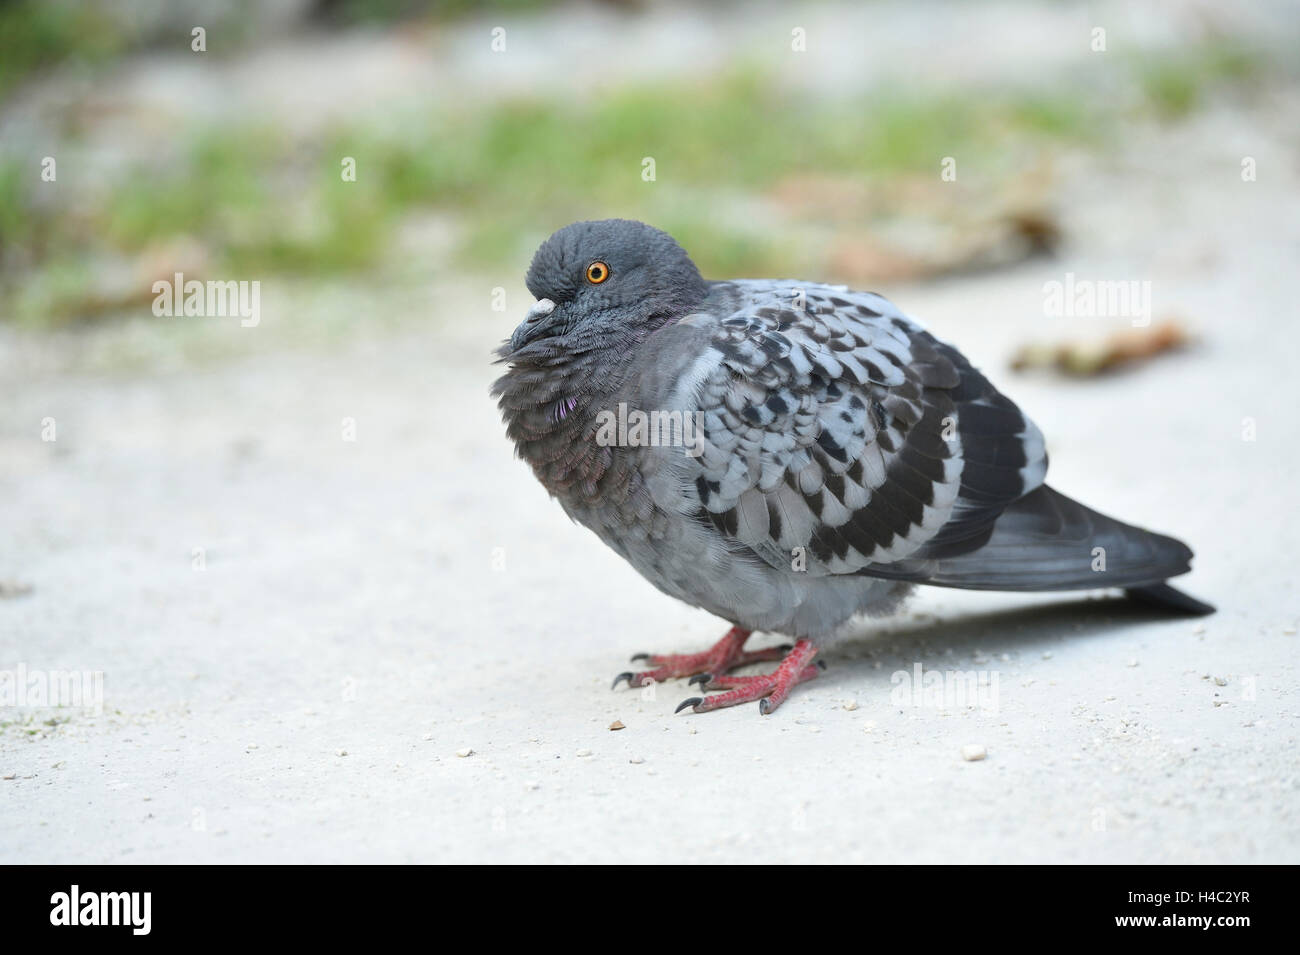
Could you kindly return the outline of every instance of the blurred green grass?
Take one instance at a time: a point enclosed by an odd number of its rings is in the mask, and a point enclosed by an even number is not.
[[[807,179],[853,181],[888,198],[892,184],[911,176],[935,179],[942,156],[961,156],[963,177],[996,181],[1023,174],[1025,156],[1061,147],[1102,147],[1129,110],[1110,97],[1084,97],[1068,84],[1015,90],[912,93],[901,87],[843,99],[810,98],[777,86],[755,63],[708,82],[618,88],[580,102],[524,97],[490,105],[444,102],[416,114],[340,124],[301,141],[265,122],[191,131],[168,157],[120,171],[109,187],[71,201],[49,200],[40,181],[15,158],[0,160],[0,314],[28,324],[55,324],[94,312],[95,262],[105,259],[165,261],[169,242],[197,241],[208,269],[226,275],[381,273],[395,268],[395,238],[409,216],[432,211],[455,222],[452,264],[469,269],[519,268],[542,235],[571,220],[615,215],[641,218],[666,228],[693,251],[705,275],[791,273],[807,264],[808,249],[745,221],[744,201]],[[1247,52],[1216,43],[1211,52],[1196,50],[1163,59],[1142,58],[1130,64],[1141,99],[1135,108],[1149,117],[1179,120],[1205,100],[1211,87],[1251,81],[1259,62]],[[340,163],[344,156],[356,158],[357,182],[343,182]],[[655,158],[656,182],[642,181],[642,159]]]
[[[0,99],[40,70],[74,61],[88,65],[101,65],[122,54],[131,43],[118,21],[97,4],[75,4],[34,0],[0,3]]]
[[[189,44],[192,26],[202,24],[218,42],[213,45],[212,53],[239,48],[277,19],[276,4],[262,4],[261,0],[233,0],[201,6],[117,0],[0,0],[0,100],[27,80],[51,69],[72,67],[92,70],[104,67],[132,52],[152,46]],[[557,5],[561,0],[319,0],[315,0],[297,14],[303,23],[332,27],[371,26],[434,19],[451,19],[487,9],[517,12]]]
[[[1226,86],[1253,86],[1262,74],[1262,60],[1253,52],[1238,44],[1217,42],[1205,44],[1196,57],[1174,56],[1143,58],[1137,61],[1137,74],[1141,90],[1146,102],[1164,119],[1183,119],[1203,104],[1211,91]]]

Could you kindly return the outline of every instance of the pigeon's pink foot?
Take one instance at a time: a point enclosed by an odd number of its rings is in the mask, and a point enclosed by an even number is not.
[[[786,698],[793,687],[814,677],[821,671],[821,663],[812,663],[817,650],[810,640],[800,638],[773,673],[756,676],[735,676],[707,674],[691,682],[700,682],[708,689],[719,688],[727,691],[711,696],[690,698],[678,705],[676,713],[690,706],[697,714],[759,699],[760,714],[772,713]]]
[[[751,663],[782,659],[789,646],[775,647],[749,652],[742,649],[752,631],[733,626],[710,650],[695,654],[651,655],[642,653],[632,657],[633,661],[645,660],[656,668],[638,672],[627,671],[618,675],[613,682],[613,688],[625,679],[630,686],[639,687],[648,682],[660,682],[668,679],[704,673],[722,674],[732,669]]]

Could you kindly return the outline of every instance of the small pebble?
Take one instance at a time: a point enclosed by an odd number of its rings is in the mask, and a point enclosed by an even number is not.
[[[1214,683],[1219,686],[1225,686],[1228,684],[1228,680],[1225,678],[1216,676],[1212,679]]]
[[[5,599],[19,597],[28,595],[33,592],[33,586],[25,582],[13,580],[0,580],[0,599]]]
[[[592,755],[592,751],[588,749],[579,749],[576,754],[579,757],[589,757]]]
[[[348,750],[339,748],[341,749],[336,750],[336,755],[340,757],[344,757],[348,755]]]
[[[609,725],[609,731],[616,731],[621,730],[625,728],[625,724],[619,720],[616,720]]]
[[[1139,661],[1135,658],[1128,660],[1127,666],[1131,668],[1139,666]]]
[[[639,756],[634,756],[629,758],[629,762],[632,764],[641,764],[645,761],[643,757]]]
[[[456,755],[461,758],[469,757],[474,751],[471,747],[464,747],[456,750]]]
[[[434,738],[432,733],[424,733],[422,739],[426,741],[430,741]]]
[[[859,704],[855,701],[851,701],[843,704],[843,709],[847,711],[854,711],[858,709]]]
[[[962,758],[966,761],[979,761],[985,759],[987,752],[985,746],[978,744],[967,744],[962,747],[961,752]]]

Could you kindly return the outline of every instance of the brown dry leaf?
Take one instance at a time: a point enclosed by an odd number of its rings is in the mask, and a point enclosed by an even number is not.
[[[1017,351],[1011,360],[1012,369],[1021,370],[1030,368],[1049,367],[1071,376],[1082,377],[1096,376],[1119,367],[1150,359],[1166,352],[1181,349],[1192,343],[1194,338],[1177,319],[1169,318],[1149,327],[1125,329],[1099,341],[1077,341],[1054,345],[1037,343],[1024,346]]]
[[[851,285],[916,281],[939,276],[980,271],[1011,265],[1053,249],[1060,241],[1060,227],[1053,211],[1053,173],[1050,165],[1041,163],[1025,175],[1006,182],[989,182],[979,179],[941,182],[936,175],[895,175],[884,181],[856,180],[840,176],[790,176],[779,182],[768,196],[783,216],[794,222],[818,222],[832,229],[825,252],[825,272]]]

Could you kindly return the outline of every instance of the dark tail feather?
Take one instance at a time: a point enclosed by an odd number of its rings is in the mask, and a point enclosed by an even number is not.
[[[1190,608],[1206,606],[1162,585],[1165,580],[1190,571],[1191,550],[1178,540],[1144,530],[1107,517],[1043,485],[1009,505],[997,519],[986,542],[963,554],[946,553],[928,559],[923,553],[895,564],[866,568],[867,574],[964,589],[1016,591],[1061,591],[1116,587],[1126,588],[1136,598],[1192,612]]]
[[[1166,583],[1128,588],[1125,592],[1129,598],[1141,604],[1183,615],[1196,616],[1203,616],[1215,613],[1217,608],[1188,595]]]

